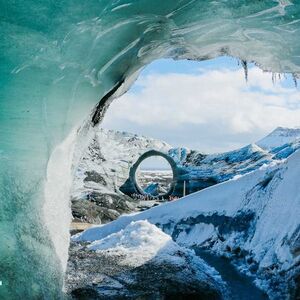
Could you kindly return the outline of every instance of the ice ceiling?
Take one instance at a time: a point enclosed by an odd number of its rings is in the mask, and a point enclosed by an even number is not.
[[[101,0],[76,1],[68,0],[57,1],[43,0],[1,0],[0,7],[0,174],[0,234],[1,238],[0,249],[1,299],[20,298],[37,298],[52,299],[61,297],[67,247],[67,229],[62,219],[69,214],[62,213],[68,206],[55,207],[58,198],[68,200],[66,189],[68,178],[61,177],[70,166],[67,162],[72,149],[70,142],[55,149],[70,133],[73,128],[79,125],[90,115],[91,124],[99,122],[112,98],[126,91],[141,68],[155,59],[164,58],[203,60],[221,55],[230,55],[245,61],[255,61],[261,68],[274,72],[300,73],[300,45],[299,41],[300,1],[225,0],[221,1],[173,0],[158,1],[140,0],[136,1],[128,0],[121,1]],[[100,99],[100,104],[90,113]]]

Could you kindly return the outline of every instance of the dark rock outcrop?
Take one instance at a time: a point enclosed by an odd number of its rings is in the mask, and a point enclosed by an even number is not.
[[[222,299],[221,290],[220,286],[214,286],[215,282],[213,278],[204,280],[198,277],[194,265],[188,260],[192,259],[184,252],[178,251],[174,259],[184,259],[186,264],[167,263],[164,261],[149,260],[146,264],[136,267],[124,263],[122,255],[116,255],[107,257],[105,254],[87,250],[85,244],[72,242],[70,247],[69,254],[68,270],[66,279],[66,283],[68,294],[74,299],[93,299],[97,300],[118,299],[188,299],[209,300]]]

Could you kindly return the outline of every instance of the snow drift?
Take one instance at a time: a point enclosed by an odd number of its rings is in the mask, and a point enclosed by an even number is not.
[[[118,298],[135,299],[143,296],[162,298],[169,293],[178,297],[178,293],[197,296],[202,299],[222,299],[225,294],[225,285],[217,271],[208,265],[201,259],[195,255],[194,251],[178,245],[171,237],[149,222],[141,220],[131,223],[123,229],[98,241],[96,236],[94,241],[83,246],[77,244],[70,246],[77,248],[73,253],[72,249],[67,276],[68,289],[72,295],[88,290],[97,294],[97,299],[114,299]],[[110,273],[106,274],[106,267],[101,259],[105,259],[106,263],[112,262]],[[83,262],[89,255],[92,266],[87,265],[89,261]],[[91,272],[93,276],[90,280],[85,279],[90,276]],[[82,258],[76,260],[76,255]]]

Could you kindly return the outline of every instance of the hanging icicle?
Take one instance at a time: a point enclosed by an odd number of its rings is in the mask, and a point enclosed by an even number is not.
[[[245,60],[241,60],[241,64],[244,70],[244,74],[246,82],[248,82],[248,68],[247,61]]]
[[[292,73],[292,76],[295,87],[297,88],[298,84],[297,83],[297,78],[298,80],[297,75],[298,74]]]

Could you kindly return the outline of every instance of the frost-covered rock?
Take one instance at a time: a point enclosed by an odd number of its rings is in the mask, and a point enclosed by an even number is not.
[[[245,273],[255,275],[257,284],[268,293],[271,299],[292,299],[299,290],[299,276],[300,250],[299,246],[300,234],[300,185],[298,184],[300,168],[300,152],[298,151],[285,160],[262,167],[250,173],[187,196],[179,200],[156,207],[142,213],[131,216],[123,216],[116,221],[101,227],[90,228],[76,237],[76,241],[86,241],[103,238],[126,227],[130,222],[145,219],[161,228],[183,245],[204,247],[214,253],[228,256]]]
[[[180,297],[197,296],[202,299],[221,299],[225,292],[225,286],[220,276],[214,269],[210,267],[192,251],[180,246],[158,228],[146,221],[141,220],[130,224],[123,229],[97,241],[97,234],[93,237],[89,243],[82,244],[74,243],[71,248],[67,277],[67,289],[75,298],[90,295],[97,299],[119,299],[123,298],[130,299],[136,299],[140,297],[145,297],[153,299],[161,299],[172,296]]]

